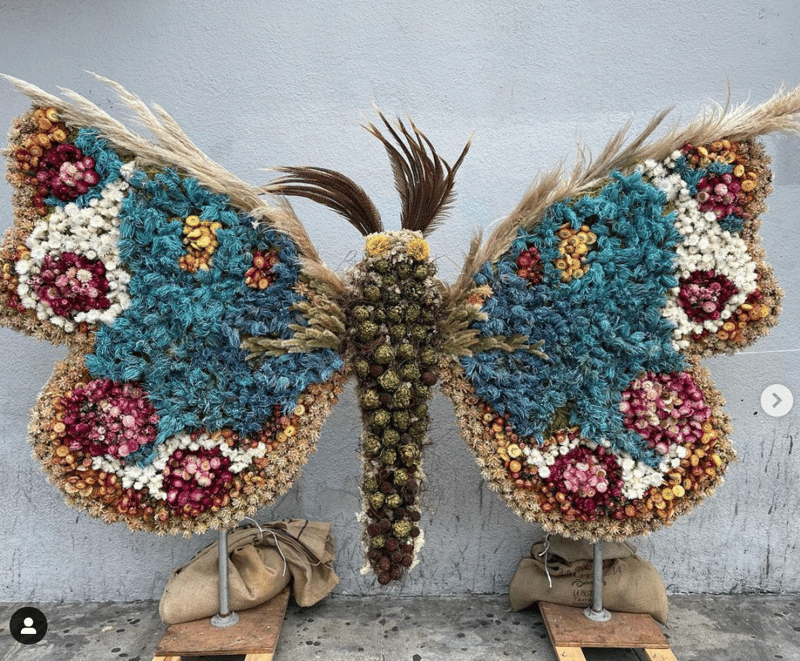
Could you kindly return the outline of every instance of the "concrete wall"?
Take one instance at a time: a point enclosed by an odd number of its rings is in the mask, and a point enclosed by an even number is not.
[[[270,177],[258,168],[284,164],[316,164],[339,169],[359,182],[375,200],[388,226],[396,228],[399,205],[381,146],[359,126],[374,101],[389,113],[410,113],[444,155],[453,158],[474,131],[474,145],[457,179],[458,199],[448,223],[430,237],[443,279],[453,279],[472,233],[510,211],[536,172],[573,155],[576,136],[596,150],[629,117],[637,128],[663,106],[676,105],[675,117],[689,118],[708,99],[724,100],[730,86],[732,102],[764,100],[780,85],[800,83],[800,4],[764,1],[633,3],[587,0],[432,3],[329,2],[193,1],[0,0],[0,69],[55,92],[58,85],[78,90],[114,113],[118,107],[111,93],[82,70],[98,71],[170,111],[203,149],[233,172],[256,184]],[[716,497],[668,530],[636,542],[673,591],[799,591],[800,452],[798,407],[782,419],[768,418],[759,407],[760,392],[770,383],[782,383],[800,395],[797,330],[800,319],[797,218],[800,201],[800,140],[777,136],[766,141],[774,158],[775,190],[763,229],[764,245],[787,294],[781,325],[745,354],[710,362],[737,429],[733,438],[741,457]],[[126,600],[159,596],[168,572],[214,538],[213,534],[187,540],[130,533],[123,524],[108,526],[67,508],[32,460],[25,439],[27,413],[63,351],[0,329],[0,600]],[[458,435],[449,402],[439,395],[434,406],[424,499],[426,542],[419,567],[394,592],[407,595],[505,591],[517,562],[541,531],[517,518],[482,483],[472,457]],[[281,501],[259,513],[262,520],[296,515],[332,521],[336,535],[341,594],[373,594],[381,591],[371,578],[361,577],[360,530],[357,523],[359,413],[349,388],[323,431],[319,449],[292,490]],[[341,219],[310,204],[295,205],[328,264],[342,270],[361,251],[362,237]],[[0,125],[26,109],[26,100],[0,82]],[[11,225],[10,188],[1,184],[0,227]]]

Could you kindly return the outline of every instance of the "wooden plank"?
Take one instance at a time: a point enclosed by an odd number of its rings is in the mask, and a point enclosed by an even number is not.
[[[540,601],[539,606],[553,645],[557,648],[576,648],[589,647],[612,648],[645,648],[650,650],[669,649],[669,644],[655,621],[650,615],[614,612],[611,620],[604,622],[597,622],[587,619],[582,609]],[[666,661],[671,657],[665,656],[662,660]]]
[[[266,603],[257,607],[239,612],[239,622],[235,625],[225,628],[215,628],[210,623],[210,618],[169,626],[156,650],[156,660],[161,661],[160,656],[168,661],[172,658],[178,659],[182,656],[209,656],[246,654],[248,661],[271,661],[274,653],[288,603],[290,592],[288,587]]]
[[[646,661],[677,661],[677,659],[670,649],[644,649],[643,652]]]
[[[554,646],[555,651],[558,661],[586,661],[585,655],[584,655],[580,647],[564,647]]]

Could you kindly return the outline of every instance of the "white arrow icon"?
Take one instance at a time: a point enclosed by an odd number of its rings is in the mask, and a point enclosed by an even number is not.
[[[785,386],[778,384],[769,385],[762,393],[761,398],[761,405],[763,410],[769,415],[773,417],[781,417],[787,414],[791,409],[793,405],[793,397],[791,391]]]

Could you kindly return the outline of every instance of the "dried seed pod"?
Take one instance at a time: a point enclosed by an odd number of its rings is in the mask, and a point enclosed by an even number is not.
[[[390,289],[384,291],[383,298],[387,305],[395,305],[399,303],[402,299],[401,292],[394,288]]]
[[[411,404],[412,398],[411,389],[404,387],[400,387],[395,392],[391,400],[391,404],[395,411],[408,408]]]
[[[379,486],[377,479],[373,476],[368,476],[364,481],[363,485],[364,491],[368,493],[372,493],[377,491]]]
[[[394,449],[390,448],[386,448],[381,452],[380,456],[380,460],[383,465],[389,466],[395,463],[397,459],[397,453]]]
[[[406,484],[409,478],[409,472],[405,469],[401,468],[396,470],[393,477],[393,481],[396,486],[401,487]]]
[[[367,456],[372,457],[377,456],[381,451],[381,444],[379,439],[375,436],[370,434],[370,435],[365,436],[362,446],[364,452]]]
[[[428,277],[429,273],[428,265],[424,264],[418,264],[414,269],[413,274],[414,278],[419,281],[423,280]]]
[[[423,384],[429,387],[434,385],[438,380],[438,376],[434,370],[428,370],[422,373],[421,378]]]
[[[364,342],[368,342],[374,339],[380,331],[379,325],[369,320],[358,324],[356,333],[359,340]]]
[[[404,318],[404,309],[400,306],[394,306],[388,309],[387,318],[390,323],[397,323],[401,322]]]
[[[403,361],[414,360],[416,353],[416,351],[413,345],[409,342],[405,341],[398,345],[396,351],[397,359]]]
[[[359,323],[372,319],[372,312],[370,308],[365,306],[356,306],[352,311],[352,315],[355,322]]]
[[[383,493],[377,491],[369,495],[369,500],[370,504],[374,509],[378,510],[383,506],[385,501],[385,497]]]
[[[379,394],[377,390],[368,390],[362,394],[360,401],[362,408],[369,409],[374,409],[380,406],[380,398]]]
[[[382,429],[388,425],[391,421],[391,414],[385,409],[382,408],[375,411],[370,417],[370,426],[377,429]]]
[[[401,378],[407,381],[414,381],[420,378],[420,373],[419,369],[415,363],[410,362],[403,365],[400,370],[400,374]]]
[[[386,540],[386,535],[378,535],[371,538],[370,543],[370,547],[374,549],[379,549],[384,547]]]
[[[389,327],[390,334],[393,339],[398,342],[403,339],[406,335],[407,331],[407,327],[403,324],[394,324]]]
[[[385,390],[391,392],[396,390],[400,384],[400,380],[396,372],[391,369],[387,369],[378,379],[379,385]]]
[[[429,347],[425,347],[419,352],[419,357],[421,364],[427,366],[436,364],[437,360],[437,356],[435,351]]]
[[[385,502],[386,506],[392,509],[394,509],[402,505],[402,497],[398,494],[394,493],[386,497]]]
[[[366,300],[372,302],[378,302],[381,298],[381,293],[380,288],[374,285],[367,285],[362,289],[362,294]]]
[[[418,462],[420,455],[419,448],[414,444],[401,445],[399,449],[401,459],[407,466]]]
[[[366,378],[369,374],[370,364],[367,360],[363,358],[359,358],[355,363],[355,370],[358,377],[362,379]]]
[[[395,429],[387,427],[384,431],[382,438],[383,444],[387,446],[392,447],[398,444],[400,439],[400,433]],[[399,412],[395,412],[393,416],[397,414]]]
[[[405,313],[405,319],[410,322],[415,322],[420,316],[421,312],[421,308],[417,303],[412,303],[407,306]]]
[[[394,522],[393,527],[394,534],[399,538],[405,538],[409,536],[413,528],[412,524],[409,520],[405,519],[404,520],[396,521]]]
[[[373,354],[374,361],[382,365],[386,365],[392,362],[395,358],[395,352],[389,344],[383,344],[378,347]]]
[[[412,266],[406,262],[402,262],[396,266],[395,272],[400,280],[404,280],[408,278],[412,275]]]
[[[405,431],[410,424],[410,416],[407,410],[395,410],[392,414],[393,424],[396,429],[400,431]],[[399,440],[399,432],[398,434],[398,442]]]

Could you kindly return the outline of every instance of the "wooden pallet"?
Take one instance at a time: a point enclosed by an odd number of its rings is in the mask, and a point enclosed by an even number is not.
[[[153,661],[180,661],[182,656],[224,656],[245,654],[245,661],[272,661],[289,599],[290,591],[287,587],[267,603],[254,608],[239,612],[239,622],[235,625],[225,628],[213,627],[210,623],[210,618],[169,626],[156,649]]]
[[[587,619],[582,609],[545,602],[540,602],[539,607],[549,635],[559,661],[586,661],[582,648],[632,648],[641,649],[640,657],[645,661],[678,661],[670,649],[669,643],[653,618],[647,614],[636,614],[613,612],[611,620],[604,622],[597,622]]]

